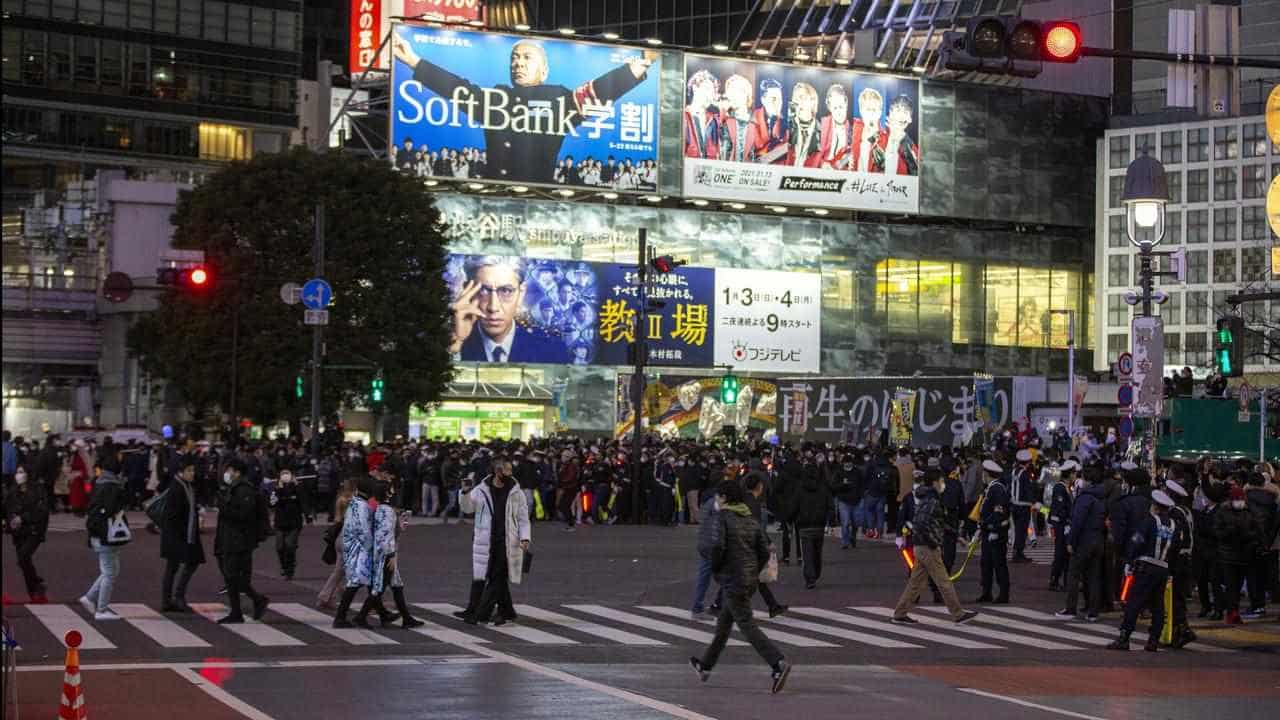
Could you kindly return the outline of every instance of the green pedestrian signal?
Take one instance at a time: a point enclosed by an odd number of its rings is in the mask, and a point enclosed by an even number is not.
[[[374,378],[371,383],[371,400],[374,402],[383,402],[384,381],[380,378]]]
[[[720,388],[720,399],[723,404],[736,404],[739,392],[739,382],[736,376],[728,374],[722,377]]]
[[[302,399],[305,393],[304,382],[302,375],[297,375],[295,378],[295,399]]]
[[[1226,378],[1243,376],[1244,350],[1242,345],[1244,334],[1244,319],[1239,316],[1228,316],[1217,320],[1216,342],[1214,354],[1216,369],[1221,376]]]

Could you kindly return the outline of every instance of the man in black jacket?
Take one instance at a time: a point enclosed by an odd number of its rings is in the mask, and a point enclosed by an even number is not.
[[[246,463],[237,457],[228,462],[221,480],[222,486],[218,500],[218,518],[214,547],[226,585],[230,613],[218,620],[219,624],[243,623],[244,618],[241,608],[241,592],[247,594],[253,601],[253,618],[259,621],[268,607],[269,599],[255,590],[251,583],[253,553],[259,543],[262,526],[259,514],[259,490],[249,483]]]
[[[1077,600],[1080,583],[1084,582],[1088,590],[1087,605],[1087,619],[1091,622],[1097,621],[1102,598],[1102,578],[1105,538],[1106,504],[1102,470],[1092,467],[1085,471],[1086,487],[1074,501],[1069,522],[1065,529],[1070,557],[1066,589],[1067,593],[1064,609],[1055,614],[1060,618],[1074,618],[1077,614]]]
[[[766,637],[756,623],[750,605],[750,600],[757,588],[760,569],[769,559],[769,545],[763,530],[745,503],[745,492],[736,480],[726,480],[717,486],[716,494],[720,512],[705,543],[700,542],[699,553],[710,561],[717,580],[725,590],[726,599],[719,615],[714,638],[701,658],[691,656],[689,663],[702,681],[706,682],[729,638],[730,631],[735,623],[756,651],[772,668],[772,693],[779,693],[783,688],[792,668],[775,645]]]
[[[954,621],[958,623],[967,622],[978,614],[973,611],[966,611],[961,605],[941,556],[941,546],[949,541],[954,547],[955,537],[947,535],[946,526],[946,511],[941,502],[941,492],[944,486],[941,472],[931,468],[925,472],[925,482],[917,485],[913,491],[914,505],[911,522],[911,535],[914,545],[915,559],[906,587],[899,599],[891,622],[902,624],[913,624],[917,622],[908,614],[929,580],[934,583]]]
[[[801,483],[795,495],[790,521],[797,528],[800,538],[800,550],[806,589],[813,589],[821,576],[823,547],[825,539],[825,531],[832,498],[830,488],[820,477],[821,467],[807,460],[802,470]]]
[[[1265,616],[1267,591],[1274,586],[1274,575],[1277,559],[1275,542],[1280,526],[1280,513],[1277,509],[1277,497],[1264,488],[1264,478],[1260,473],[1250,472],[1246,481],[1245,493],[1247,506],[1261,535],[1258,550],[1250,561],[1248,573],[1248,588],[1250,600],[1250,609],[1240,615],[1245,619],[1259,619]]]
[[[862,469],[855,465],[853,454],[846,454],[834,472],[833,493],[836,499],[841,532],[841,549],[856,547],[856,538],[858,527],[856,510],[862,497],[864,487]]]
[[[276,550],[280,564],[282,578],[291,581],[295,572],[298,542],[304,522],[311,523],[313,518],[309,500],[303,488],[295,479],[292,470],[281,470],[278,481],[270,496],[270,504],[274,511],[274,525],[276,532]]]

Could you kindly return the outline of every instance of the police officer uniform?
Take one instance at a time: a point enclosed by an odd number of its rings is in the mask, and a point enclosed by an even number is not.
[[[989,480],[980,514],[980,530],[982,534],[981,553],[981,582],[982,594],[975,602],[993,602],[992,593],[993,578],[1000,587],[1000,593],[993,599],[996,604],[1007,604],[1009,600],[1009,589],[1010,583],[1007,557],[1008,535],[1010,524],[1010,494],[1002,478],[1003,468],[992,460],[985,460],[982,469],[987,473]]]
[[[1144,609],[1150,609],[1151,621],[1145,651],[1155,652],[1165,619],[1163,599],[1164,588],[1170,576],[1169,558],[1178,556],[1186,540],[1169,514],[1175,503],[1165,492],[1157,490],[1152,493],[1151,499],[1153,506],[1146,516],[1136,524],[1127,544],[1126,565],[1126,577],[1132,576],[1132,582],[1127,594],[1119,637],[1106,648],[1116,650],[1128,650],[1130,636],[1135,628],[1139,613]]]
[[[1013,563],[1027,563],[1031,561],[1024,553],[1031,516],[1032,506],[1035,501],[1034,482],[1031,476],[1030,465],[1032,458],[1030,450],[1022,449],[1017,452],[1016,457],[1017,464],[1012,476],[1011,489],[1011,513],[1013,525],[1014,547]]]
[[[1070,489],[1079,466],[1074,460],[1067,460],[1058,467],[1059,475],[1052,488],[1048,521],[1054,532],[1054,553],[1050,573],[1049,590],[1063,590],[1061,582],[1066,578],[1069,562],[1069,558],[1067,530],[1069,525],[1072,506],[1072,499]]]
[[[1180,649],[1197,637],[1187,621],[1187,596],[1190,590],[1192,579],[1192,555],[1194,548],[1194,522],[1187,492],[1178,482],[1170,480],[1165,483],[1165,491],[1176,503],[1169,514],[1185,541],[1176,556],[1170,558],[1170,570],[1173,581],[1172,622],[1172,645]]]

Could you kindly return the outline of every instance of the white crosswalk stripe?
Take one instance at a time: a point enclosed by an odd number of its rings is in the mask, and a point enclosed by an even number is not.
[[[775,629],[771,629],[768,633],[769,638],[776,642],[801,647],[839,647],[829,642],[783,632]],[[671,617],[684,618],[690,617],[688,611],[668,606],[645,606],[636,606],[640,609]],[[700,620],[701,623],[714,622],[710,620]]]
[[[517,613],[521,616],[566,627],[575,631],[615,641],[625,645],[652,646],[666,646],[665,642],[584,620],[574,618],[554,612],[527,605],[516,605]]]
[[[123,620],[148,636],[162,647],[169,648],[200,647],[210,647],[211,644],[144,604],[138,603],[119,603],[112,606]]]
[[[111,642],[89,622],[76,612],[72,606],[52,604],[44,605],[27,605],[27,609],[41,624],[61,642],[66,632],[70,630],[77,630],[82,636],[81,650],[113,649],[117,647]]]
[[[1031,619],[1062,622],[1063,620],[1055,617],[1051,614],[1025,608],[1007,606],[993,609],[998,612],[1005,613]],[[1116,637],[1117,631],[1114,624],[1090,623],[1092,624],[1068,622],[1068,626],[1073,630],[1086,631],[1108,636],[1108,640]],[[1194,642],[1187,645],[1182,649],[1210,653],[1230,653],[1235,651],[1229,648],[1223,648],[1199,642]]]
[[[455,644],[488,644],[489,640],[446,628],[445,627],[418,617],[424,624],[420,627],[412,628],[412,632],[420,634],[437,641]]]
[[[1021,631],[1035,635],[1046,635],[1058,640],[1064,640],[1084,644],[1099,646],[1107,645],[1111,640],[1095,635],[1088,635],[1072,631],[1069,627],[1062,624],[1048,624],[1042,625],[990,614],[981,614],[971,623],[978,623],[988,625],[996,625],[1002,628]],[[922,607],[918,609],[928,612],[946,612],[942,608]]]
[[[353,645],[397,644],[395,640],[373,631],[360,628],[332,628],[333,617],[298,603],[274,603],[269,607],[272,611]]]
[[[246,617],[244,623],[224,625],[226,629],[258,646],[269,647],[302,646],[304,642],[285,633],[271,626]],[[229,608],[219,603],[192,603],[191,607],[201,616],[213,622],[224,616],[229,612]]]
[[[1050,650],[1080,650],[1085,648],[1054,642],[1040,638],[1032,638],[998,630],[974,627],[970,624],[956,625],[950,621],[924,616],[913,616],[920,624],[939,628],[946,627],[952,632],[973,635],[989,640]],[[894,609],[876,606],[856,606],[851,609],[883,617],[892,617]]]
[[[999,650],[1005,648],[1001,646],[960,638],[951,637],[940,633],[903,626],[895,625],[860,617],[852,616],[818,608],[790,608],[790,613],[807,615],[832,621],[904,636],[967,649]]]
[[[563,606],[568,609],[605,618],[610,620],[640,627],[656,632],[706,644],[711,642],[713,635],[707,632],[670,623],[649,617],[617,610],[594,604],[571,604]],[[730,638],[728,646],[746,646],[745,642]]]
[[[509,624],[499,627],[488,624],[481,624],[474,627],[484,628],[538,645],[573,645],[580,644],[575,640],[563,637],[534,628],[525,627],[514,624]],[[441,615],[452,617],[452,613],[464,609],[456,605],[445,603],[417,603],[416,606]]]

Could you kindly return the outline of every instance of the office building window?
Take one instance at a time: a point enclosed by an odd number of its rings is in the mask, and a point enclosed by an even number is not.
[[[74,21],[76,18],[76,0],[52,0],[51,4],[52,10],[52,18],[58,20]]]
[[[1165,229],[1166,233],[1164,242],[1171,245],[1176,245],[1181,244],[1183,239],[1182,218],[1182,211],[1167,211],[1166,216]]]
[[[128,0],[103,0],[104,13],[103,18],[103,25],[111,27],[127,27],[127,16]]]
[[[48,68],[49,86],[56,88],[68,88],[72,81],[72,49],[70,36],[51,33],[48,37]]]
[[[1203,250],[1198,251],[1191,251],[1187,253],[1187,282],[1194,284],[1203,284],[1208,282],[1208,252]]]
[[[1209,160],[1209,128],[1200,128],[1198,129],[1192,129],[1187,131],[1187,162],[1204,162]]]
[[[251,12],[251,41],[253,45],[258,46],[271,47],[273,40],[272,10],[266,8],[252,7]]]
[[[1172,204],[1181,204],[1183,201],[1183,173],[1179,171],[1166,172],[1166,177],[1169,194],[1169,202]]]
[[[1206,291],[1188,291],[1186,295],[1185,312],[1185,324],[1189,326],[1208,324],[1209,312],[1208,296]]]
[[[1126,231],[1126,219],[1124,215],[1108,215],[1108,246],[1112,248],[1120,248],[1125,247],[1128,243]]]
[[[1187,332],[1185,336],[1185,350],[1183,362],[1188,365],[1195,366],[1204,365],[1209,362],[1210,357],[1207,334],[1203,332]]]
[[[122,94],[125,86],[124,71],[124,49],[121,43],[110,40],[101,40],[100,84],[102,92],[112,94]]]
[[[1130,138],[1126,135],[1110,137],[1109,146],[1109,163],[1108,167],[1111,169],[1123,169],[1127,167],[1129,163],[1129,152]]]
[[[1242,199],[1257,199],[1265,197],[1266,187],[1267,187],[1266,168],[1265,164],[1255,164],[1242,166]]]
[[[1129,256],[1124,254],[1113,254],[1108,256],[1108,266],[1107,281],[1108,287],[1112,288],[1125,286],[1128,284],[1129,272]]]
[[[1214,160],[1228,160],[1238,158],[1239,156],[1237,129],[1234,125],[1214,127]]]
[[[231,3],[226,6],[228,11],[227,32],[227,42],[246,45],[250,44],[250,7],[243,5]]]
[[[158,33],[171,34],[177,34],[178,8],[178,0],[154,0],[154,31]]]
[[[78,89],[92,92],[96,91],[98,83],[98,40],[82,36],[75,39],[75,82]]]
[[[1156,147],[1156,135],[1153,131],[1149,133],[1142,133],[1134,135],[1135,145],[1135,158],[1145,155],[1153,158],[1157,156]]]
[[[1190,170],[1187,172],[1186,203],[1192,203],[1208,202],[1209,197],[1209,171],[1206,169]]]
[[[1107,296],[1107,322],[1110,327],[1122,327],[1126,326],[1129,320],[1129,307],[1125,301],[1124,296],[1120,294],[1112,294]]]
[[[202,4],[202,0],[180,0],[179,10],[178,34],[185,37],[201,38]]]
[[[1108,363],[1114,364],[1122,353],[1128,352],[1129,348],[1128,337],[1127,333],[1115,333],[1107,335],[1107,343]]]
[[[1270,272],[1270,259],[1269,255],[1270,247],[1256,245],[1249,247],[1241,248],[1241,278],[1242,282],[1266,281]]]
[[[205,0],[204,7],[204,16],[203,37],[207,40],[222,42],[227,41],[227,3],[214,0]]]
[[[1181,334],[1166,332],[1164,335],[1164,359],[1166,367],[1174,366],[1182,364]]]
[[[981,264],[957,262],[952,264],[952,293],[953,297],[952,342],[966,344],[983,342],[983,279],[984,271]]]
[[[1241,208],[1241,239],[1245,241],[1264,241],[1270,239],[1265,207],[1260,205],[1252,205]]]
[[[1243,127],[1243,157],[1266,157],[1269,142],[1264,121],[1254,123],[1245,123]]]
[[[1182,321],[1181,302],[1182,296],[1182,292],[1167,292],[1168,299],[1165,303],[1159,306],[1158,314],[1163,318],[1165,325],[1181,325]]]
[[[1213,193],[1215,201],[1230,201],[1236,199],[1237,170],[1233,167],[1218,167],[1214,169],[1214,186]]]
[[[1238,235],[1236,227],[1236,218],[1237,214],[1235,208],[1228,208],[1218,207],[1213,210],[1213,241],[1217,243],[1234,242],[1238,240]]]
[[[79,0],[77,17],[78,21],[85,24],[96,25],[103,23],[103,0]]]
[[[1213,278],[1215,283],[1231,283],[1236,281],[1237,275],[1237,254],[1235,249],[1231,248],[1213,250]]]
[[[250,130],[233,126],[202,122],[199,126],[199,158],[206,160],[245,160],[251,156]]]
[[[1124,175],[1111,175],[1109,178],[1108,208],[1113,209],[1118,209],[1123,207],[1122,199],[1123,195]]]
[[[275,18],[275,36],[274,47],[281,50],[294,51],[298,49],[297,27],[299,15],[293,12],[285,11],[276,11]]]
[[[1160,151],[1161,162],[1166,165],[1179,164],[1182,162],[1182,152],[1183,142],[1182,131],[1178,130],[1161,132],[1161,153]]]
[[[148,31],[152,30],[152,0],[129,0],[129,28]]]
[[[1207,243],[1209,238],[1208,229],[1208,210],[1189,210],[1185,212],[1187,220],[1186,223],[1186,242],[1190,244]]]

